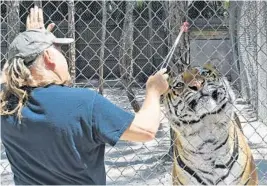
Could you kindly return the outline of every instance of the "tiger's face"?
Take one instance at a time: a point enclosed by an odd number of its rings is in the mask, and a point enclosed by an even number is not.
[[[176,128],[182,125],[186,125],[191,124],[198,123],[206,119],[206,122],[212,120],[214,123],[216,119],[221,122],[224,120],[230,119],[233,112],[233,103],[235,99],[233,91],[230,86],[229,83],[225,77],[221,76],[219,72],[210,64],[207,64],[202,67],[193,67],[189,68],[179,75],[174,78],[169,78],[169,90],[164,95],[164,104],[166,108],[168,118],[172,121],[172,125]]]

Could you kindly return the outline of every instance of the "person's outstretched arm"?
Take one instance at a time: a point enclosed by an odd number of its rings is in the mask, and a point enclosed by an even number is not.
[[[145,142],[154,139],[155,135],[158,130],[160,123],[160,112],[161,114],[160,105],[160,96],[167,91],[168,87],[169,86],[167,81],[168,75],[163,73],[167,72],[166,71],[166,69],[162,69],[154,75],[149,77],[149,78],[146,84],[146,96],[143,104],[139,112],[135,114],[134,120],[128,128],[122,135],[120,139],[123,140],[139,142]]]

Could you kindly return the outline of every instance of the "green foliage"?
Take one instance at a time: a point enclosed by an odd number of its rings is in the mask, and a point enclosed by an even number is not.
[[[225,0],[223,3],[223,5],[224,9],[228,9],[230,6],[230,0]]]
[[[137,2],[137,8],[141,8],[140,9],[142,8],[144,3],[143,0],[136,0]]]

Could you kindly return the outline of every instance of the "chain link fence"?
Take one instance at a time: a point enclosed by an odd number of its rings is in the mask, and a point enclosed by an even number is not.
[[[179,70],[179,62],[189,63],[193,65],[202,65],[210,60],[228,78],[237,93],[236,112],[242,125],[244,133],[252,150],[256,165],[260,184],[267,184],[267,61],[267,17],[267,3],[260,1],[232,1],[114,1],[5,1],[1,0],[1,67],[3,67],[7,57],[8,46],[18,32],[25,30],[25,21],[31,7],[35,4],[42,6],[46,25],[52,22],[56,23],[54,34],[59,37],[75,37],[75,43],[63,49],[68,61],[73,82],[73,86],[94,89],[122,108],[133,112],[139,110],[144,98],[146,81],[149,76],[158,70],[178,34],[181,23],[187,20],[190,24],[190,31],[184,35],[173,57],[171,70]],[[162,106],[162,121],[155,140],[147,143],[133,143],[121,141],[114,147],[107,146],[105,160],[107,176],[107,184],[171,184],[172,163],[170,127],[165,115],[165,111]],[[3,147],[1,144],[1,184],[8,185],[13,183],[12,173]]]

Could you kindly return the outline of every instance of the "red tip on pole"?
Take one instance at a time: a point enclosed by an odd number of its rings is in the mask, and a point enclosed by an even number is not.
[[[189,30],[189,23],[188,22],[184,22],[182,26],[183,32],[188,32]]]

